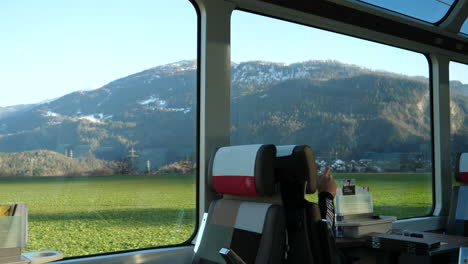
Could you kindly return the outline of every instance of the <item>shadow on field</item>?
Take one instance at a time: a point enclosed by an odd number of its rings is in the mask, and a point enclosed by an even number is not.
[[[141,226],[145,225],[166,224],[176,223],[181,221],[185,223],[195,222],[195,209],[181,208],[133,208],[131,209],[123,209],[101,210],[92,211],[57,213],[34,213],[29,215],[29,220],[32,222],[67,221],[83,221],[87,222],[100,221],[104,221],[110,224],[129,225],[135,226],[135,224]]]
[[[381,215],[396,216],[399,218],[417,217],[422,216],[427,216],[431,213],[433,209],[431,205],[423,206],[406,206],[402,205],[404,206],[374,206],[374,212],[377,214]]]

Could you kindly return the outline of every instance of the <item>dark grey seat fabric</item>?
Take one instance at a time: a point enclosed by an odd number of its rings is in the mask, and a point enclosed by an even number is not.
[[[213,189],[222,194],[230,194],[229,199],[225,198],[211,202],[206,225],[198,249],[193,258],[193,262],[198,264],[225,263],[224,259],[218,253],[221,248],[228,248],[233,250],[248,264],[278,264],[283,263],[286,237],[284,210],[282,206],[268,201],[268,197],[278,192],[278,187],[275,183],[274,176],[274,164],[276,153],[275,145],[246,145],[220,148],[213,154],[210,164],[210,183]],[[263,197],[263,202],[246,201],[248,197]]]

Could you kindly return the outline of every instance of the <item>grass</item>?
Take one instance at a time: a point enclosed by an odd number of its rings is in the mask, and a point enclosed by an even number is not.
[[[28,246],[24,251],[34,251],[52,249],[62,251],[66,257],[100,253],[181,243],[189,238],[195,227],[195,186],[194,177],[190,175],[153,176],[117,176],[95,177],[0,179],[0,203],[17,202],[27,203],[29,207],[29,237]],[[432,180],[430,174],[334,174],[335,180],[355,178],[358,186],[369,186],[374,199],[374,208],[377,213],[402,217],[422,216],[428,214],[432,207]]]
[[[429,173],[368,173],[364,174],[352,173],[342,173],[338,174],[334,173],[334,177],[339,185],[342,179],[355,179],[358,186],[368,186],[373,198],[374,210],[375,214],[396,216],[400,218],[405,218],[419,216],[425,216],[432,212],[432,175]],[[309,196],[309,200],[317,201],[315,196]]]
[[[193,176],[183,175],[153,176],[116,176],[94,177],[55,178],[9,179],[0,179],[0,203],[17,202],[27,203],[29,208],[29,240],[25,251],[33,251],[53,249],[63,252],[67,257],[142,248],[181,243],[187,240],[193,232],[195,220],[195,184]]]

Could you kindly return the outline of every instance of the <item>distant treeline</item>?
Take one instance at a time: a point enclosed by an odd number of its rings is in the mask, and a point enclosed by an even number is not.
[[[116,161],[106,161],[95,158],[91,153],[85,157],[71,158],[59,153],[47,150],[30,151],[9,153],[0,153],[0,177],[20,177],[43,176],[95,176],[118,175],[138,174],[149,173],[155,174],[164,173],[180,173],[184,174],[191,173],[194,167],[192,162],[185,160],[166,165],[155,171],[137,171],[131,160],[127,159]]]

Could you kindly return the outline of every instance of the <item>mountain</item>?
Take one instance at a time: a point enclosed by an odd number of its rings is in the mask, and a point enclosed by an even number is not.
[[[431,140],[429,113],[429,92],[427,79],[368,69],[335,61],[309,61],[291,64],[251,61],[232,65],[232,116],[232,144],[263,143],[290,144],[299,142],[311,145],[320,156],[333,152],[342,152],[345,158],[357,158],[364,152],[430,152]],[[92,156],[98,161],[127,160],[131,149],[136,151],[136,165],[139,170],[144,170],[148,159],[155,168],[193,157],[196,149],[197,106],[196,89],[196,61],[182,61],[156,67],[118,79],[96,90],[74,92],[49,102],[34,105],[0,108],[0,151],[6,153],[14,153],[41,150],[46,150],[61,154],[73,152],[76,158]],[[453,99],[452,112],[455,116],[452,126],[458,146],[463,147],[466,141],[466,115],[468,108],[467,85],[452,81],[458,95]]]
[[[194,61],[187,61],[157,67],[116,80],[96,90],[88,91],[78,91],[12,116],[0,117],[0,148],[2,152],[17,152],[41,149],[51,150],[60,153],[72,150],[77,158],[91,153],[99,159],[110,160],[122,160],[126,158],[131,147],[135,148],[139,153],[139,167],[144,167],[147,160],[151,160],[154,166],[160,166],[194,154],[195,147],[196,121],[195,115],[196,99],[195,89],[196,73]]]
[[[12,116],[16,114],[21,113],[30,109],[34,107],[36,105],[32,104],[23,104],[21,105],[17,105],[4,107],[0,107],[0,119],[10,116]]]
[[[451,112],[452,116],[451,121],[451,131],[453,131],[452,140],[452,145],[451,145],[453,153],[465,152],[468,148],[468,120],[467,116],[468,110],[468,84],[463,84],[458,81],[450,81],[451,95]]]
[[[468,96],[468,84],[464,84],[459,81],[450,81],[450,84],[449,84],[452,91],[454,91],[456,93],[460,93],[465,96]]]
[[[359,154],[370,151],[381,152],[399,152],[430,151],[422,148],[429,147],[431,138],[428,100],[429,94],[427,81],[414,80],[407,77],[366,71],[339,78],[303,79],[289,79],[274,84],[266,91],[255,94],[250,94],[233,101],[232,119],[234,134],[233,140],[235,144],[244,144],[258,142],[276,142],[280,144],[293,144],[299,142],[312,146],[318,155],[325,155],[331,152],[347,153],[346,158],[359,158]],[[250,110],[255,105],[255,112]]]

